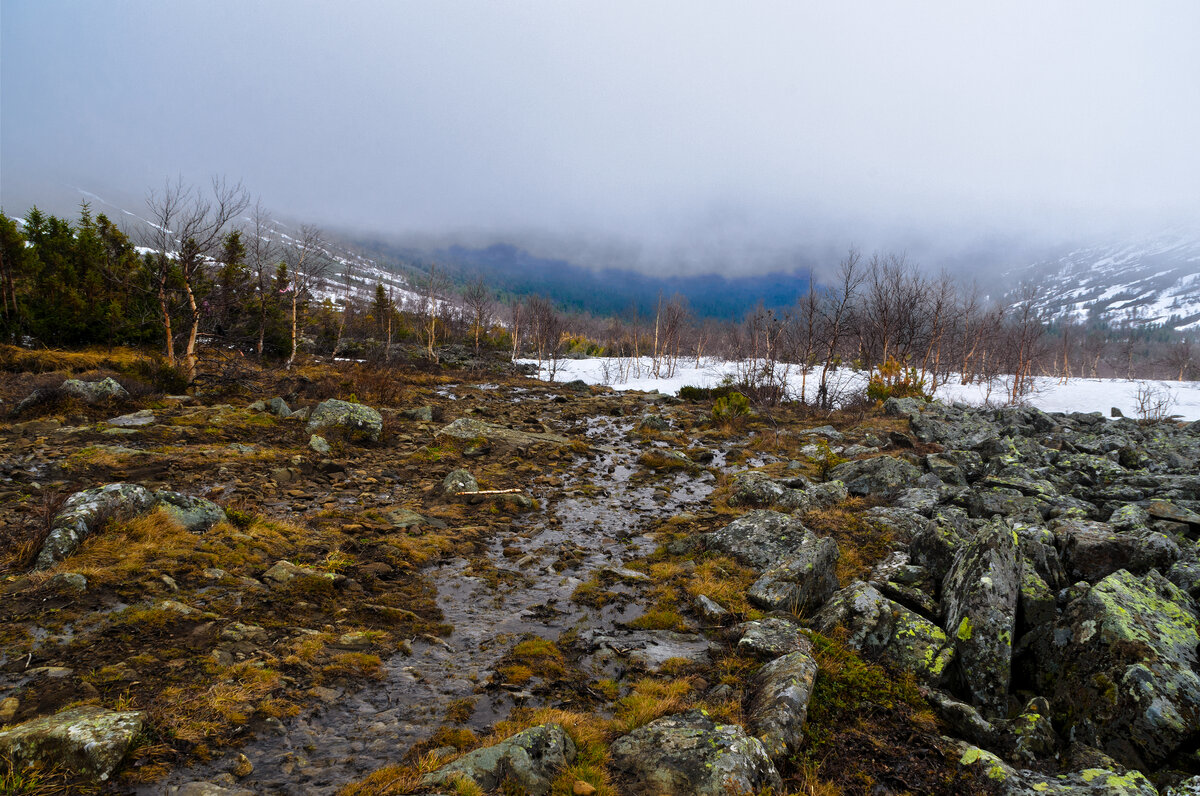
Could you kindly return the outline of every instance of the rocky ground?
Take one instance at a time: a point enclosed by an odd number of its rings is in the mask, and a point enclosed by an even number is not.
[[[0,793],[430,793],[1179,794],[1200,792],[1200,551],[1200,426],[895,401],[866,413],[815,418],[794,409],[714,420],[711,403],[530,381],[500,370],[318,368],[208,380],[192,395],[169,395],[122,357],[17,357],[8,352],[0,396],[0,544]]]

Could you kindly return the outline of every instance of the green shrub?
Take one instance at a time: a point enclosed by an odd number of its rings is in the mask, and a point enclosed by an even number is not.
[[[817,452],[809,457],[815,466],[821,481],[827,481],[833,468],[848,460],[833,452],[827,440],[822,439],[816,442]]]
[[[713,406],[712,415],[713,419],[719,421],[726,421],[750,414],[750,402],[746,396],[738,392],[730,392],[729,394],[717,399]]]
[[[870,377],[867,388],[867,396],[872,400],[882,402],[892,397],[897,398],[913,397],[931,401],[931,396],[927,393],[925,380],[917,376],[916,367],[907,367],[890,356]]]

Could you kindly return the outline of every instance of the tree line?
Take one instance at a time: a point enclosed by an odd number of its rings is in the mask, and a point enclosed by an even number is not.
[[[156,348],[189,378],[195,375],[203,344],[291,367],[300,354],[390,360],[402,353],[437,362],[448,343],[476,353],[501,352],[511,358],[529,357],[553,371],[562,356],[607,355],[612,379],[674,376],[682,362],[699,365],[707,356],[738,361],[742,386],[758,401],[799,400],[829,409],[840,400],[832,374],[842,367],[901,373],[931,392],[952,377],[968,382],[1004,379],[1007,398],[1015,401],[1031,388],[1035,376],[1102,376],[1196,378],[1197,357],[1190,336],[1128,323],[1113,326],[1044,317],[1031,286],[1011,305],[1000,304],[946,275],[929,276],[900,255],[847,252],[823,284],[811,279],[788,309],[758,307],[736,322],[697,317],[681,295],[659,298],[651,314],[631,309],[616,315],[565,314],[543,295],[501,296],[479,277],[456,287],[435,264],[406,280],[390,279],[369,285],[344,258],[335,258],[320,228],[308,225],[286,232],[241,186],[216,179],[205,190],[176,180],[147,195],[145,223],[128,233],[84,203],[74,222],[33,209],[19,222],[0,213],[0,338],[46,346],[131,345]]]

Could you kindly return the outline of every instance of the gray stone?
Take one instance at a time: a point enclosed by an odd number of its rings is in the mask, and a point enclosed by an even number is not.
[[[789,510],[806,510],[809,506],[809,500],[804,491],[788,487],[761,472],[746,472],[735,475],[732,482],[729,504],[733,506],[777,506]]]
[[[806,532],[797,548],[763,572],[746,594],[750,602],[766,610],[785,610],[798,615],[812,612],[821,606],[838,587],[835,568],[840,553],[836,543],[831,537],[819,538],[810,532]]]
[[[889,456],[881,456],[876,458],[846,462],[835,467],[830,473],[830,478],[842,481],[851,495],[859,496],[874,495],[885,496],[893,494],[914,484],[921,477],[921,471],[906,461]]]
[[[470,472],[464,469],[456,469],[449,473],[442,482],[442,489],[443,493],[449,496],[457,495],[463,493],[469,493],[478,492],[479,488],[476,480]]]
[[[79,399],[89,404],[97,404],[108,400],[129,398],[129,394],[124,388],[110,377],[98,381],[86,382],[75,379],[66,379],[61,386],[62,391]]]
[[[800,749],[803,738],[802,731],[818,668],[817,663],[807,651],[796,651],[778,658],[762,667],[753,679],[750,685],[752,695],[748,706],[748,723],[754,736],[760,740],[767,753],[776,764],[780,764]]]
[[[619,630],[606,633],[586,631],[580,635],[580,642],[603,658],[624,659],[650,671],[658,671],[668,660],[681,659],[700,664],[708,664],[716,645],[703,636],[664,630],[642,631],[624,631]]]
[[[332,449],[327,440],[321,436],[314,434],[310,436],[308,446],[315,452],[321,455],[328,455]]]
[[[155,416],[152,410],[146,409],[109,419],[105,422],[109,425],[114,427],[127,429],[141,427],[153,424],[155,421]]]
[[[287,418],[293,413],[284,399],[280,397],[272,397],[266,404],[266,410],[272,414],[280,418]]]
[[[811,654],[811,643],[797,622],[781,617],[767,617],[760,620],[754,620],[742,623],[735,628],[740,637],[737,646],[739,653],[746,653],[762,659],[771,660],[796,651],[804,651]]]
[[[782,513],[766,510],[756,510],[740,517],[721,529],[707,534],[703,538],[708,547],[732,555],[750,566],[760,570],[764,569],[796,550],[804,543],[805,535],[812,535],[799,520]]]
[[[253,791],[242,788],[235,788],[226,787],[209,782],[195,781],[176,786],[167,787],[166,793],[170,796],[253,796]]]
[[[530,728],[495,745],[472,751],[423,778],[422,785],[426,787],[453,787],[455,780],[464,776],[484,791],[493,791],[506,782],[531,796],[545,796],[550,793],[553,781],[557,774],[576,759],[576,746],[566,731],[560,724],[546,724]]]
[[[382,434],[382,418],[378,411],[368,406],[335,399],[330,399],[320,403],[312,410],[305,428],[307,433],[314,434],[326,431],[337,431],[350,438],[361,437],[377,442]]]
[[[571,442],[565,437],[547,433],[534,433],[516,430],[470,418],[459,418],[436,432],[434,436],[445,436],[470,441],[482,439],[486,440],[504,442],[517,446],[544,443],[562,445]]]
[[[1153,568],[1165,573],[1181,555],[1178,544],[1162,534],[1146,531],[1140,534],[1120,533],[1108,524],[1083,520],[1070,520],[1056,522],[1053,527],[1064,568],[1072,580],[1084,580],[1093,583],[1120,569],[1126,569],[1136,574],[1143,574]]]
[[[400,414],[407,419],[420,422],[432,422],[433,418],[433,411],[431,406],[422,406],[405,410],[401,410]]]
[[[697,610],[703,619],[711,625],[721,625],[728,621],[731,616],[730,612],[713,600],[705,595],[701,594],[696,597],[694,603]]]
[[[0,731],[0,753],[19,763],[41,762],[50,766],[62,766],[71,771],[103,781],[107,779],[123,758],[145,721],[145,714],[140,712],[118,712],[92,705],[83,705],[19,724]]]
[[[136,515],[150,508],[154,502],[154,495],[144,488],[133,484],[115,483],[75,493],[65,501],[62,508],[52,521],[52,529],[40,551],[35,564],[35,569],[47,569],[72,554],[87,537],[98,531],[105,522],[119,516],[124,517]]]
[[[155,507],[161,509],[178,522],[187,530],[194,533],[205,532],[220,523],[227,522],[227,517],[223,509],[216,504],[204,498],[194,497],[171,491],[157,491],[155,495]]]
[[[1021,559],[1018,553],[1017,532],[996,521],[991,524],[959,549],[942,588],[945,626],[955,645],[959,681],[969,702],[978,707],[988,716],[1001,716],[1006,714],[1018,598],[1021,581]]]
[[[656,720],[616,740],[611,746],[611,768],[627,785],[622,791],[641,796],[727,796],[732,793],[757,793],[769,788],[782,790],[782,781],[761,741],[748,735],[738,725],[719,725],[701,711],[691,711]]]

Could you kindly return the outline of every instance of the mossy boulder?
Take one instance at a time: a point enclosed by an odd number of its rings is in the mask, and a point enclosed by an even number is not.
[[[495,745],[473,751],[426,776],[421,783],[426,787],[452,787],[456,779],[466,777],[484,791],[493,792],[504,783],[509,783],[521,792],[533,796],[546,796],[550,791],[555,776],[576,758],[576,746],[562,725],[552,723],[533,727],[515,735]]]
[[[1031,794],[1047,794],[1051,796],[1158,796],[1158,789],[1139,771],[1125,771],[1119,768],[1090,768],[1066,774],[1052,775],[1013,767],[992,753],[974,746],[962,745],[959,766],[965,769],[979,772],[994,784],[995,791],[1006,796],[1027,796]]]
[[[857,581],[836,593],[813,619],[813,626],[820,633],[829,634],[839,625],[849,631],[847,644],[858,651],[877,656],[896,668],[912,672],[921,680],[935,684],[943,682],[954,655],[953,645],[944,631],[932,622],[899,604],[886,598],[874,587],[861,581]]]
[[[51,766],[60,766],[74,773],[99,780],[106,780],[125,755],[146,718],[142,712],[117,712],[93,705],[83,705],[31,720],[0,731],[0,756],[10,757],[18,765],[38,762]]]
[[[732,482],[729,501],[730,506],[774,506],[793,511],[802,511],[809,508],[810,502],[804,490],[793,488],[771,478],[763,473],[751,471],[735,475]]]
[[[990,524],[958,550],[942,588],[944,627],[954,643],[956,654],[957,682],[967,700],[989,717],[1002,716],[1007,712],[1008,693],[1011,676],[1011,662],[1022,570],[1017,531],[1000,522]]]
[[[1200,679],[1197,650],[1200,641],[1200,625],[1192,598],[1156,571],[1140,576],[1121,569],[1100,581],[1067,607],[1061,619],[1035,633],[1028,658],[1035,683],[1059,713],[1055,722],[1075,739],[1101,749],[1123,765],[1152,771],[1185,745],[1194,744],[1200,734]]]
[[[748,735],[741,726],[717,724],[703,711],[695,710],[659,719],[617,739],[611,746],[611,768],[626,784],[620,791],[641,796],[726,796],[730,793],[757,793],[772,787],[777,792],[782,789],[782,781],[762,742]]]
[[[331,431],[336,431],[350,438],[364,438],[374,442],[378,441],[382,433],[382,418],[379,412],[368,406],[335,399],[320,402],[312,411],[308,419],[305,431],[311,435]]]

